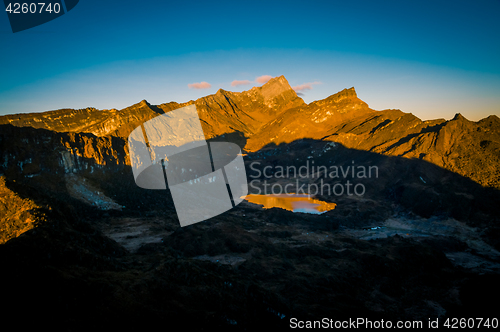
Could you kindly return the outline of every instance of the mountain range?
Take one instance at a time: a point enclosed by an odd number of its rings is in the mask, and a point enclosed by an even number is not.
[[[12,304],[10,314],[23,317],[24,298],[30,298],[32,310],[42,322],[53,324],[48,307],[44,309],[44,299],[50,297],[51,305],[62,313],[61,330],[68,324],[76,330],[101,326],[87,321],[88,316],[101,318],[107,326],[144,327],[143,317],[165,324],[176,319],[198,328],[206,326],[246,330],[260,319],[277,328],[284,328],[283,317],[353,317],[354,313],[368,317],[420,319],[492,312],[481,296],[497,298],[500,267],[500,119],[494,115],[473,123],[457,113],[453,119],[425,120],[396,109],[374,110],[358,97],[352,86],[323,99],[305,104],[282,75],[248,91],[232,92],[220,89],[214,94],[184,103],[171,102],[153,106],[145,100],[120,110],[66,109],[37,113],[0,116],[0,257],[6,272],[0,281],[12,289],[2,295]],[[235,142],[242,148],[248,180],[268,180],[272,184],[285,184],[284,179],[255,176],[251,167],[302,166],[314,161],[318,165],[346,167],[353,165],[378,166],[377,178],[357,179],[367,188],[363,196],[317,194],[317,198],[333,204],[336,208],[321,215],[294,213],[277,208],[265,210],[246,201],[220,216],[180,229],[169,192],[147,190],[136,187],[130,165],[127,139],[132,130],[151,119],[187,105],[196,105],[206,140]],[[336,184],[340,182],[314,170],[309,178],[299,180],[305,185]],[[199,322],[189,321],[193,314],[200,317]],[[346,180],[357,180],[349,174]]]
[[[0,117],[0,125],[8,124],[19,127],[40,128],[56,132],[87,133],[100,137],[114,137],[126,139],[132,130],[144,122],[166,112],[195,103],[207,139],[237,132],[248,139],[243,147],[246,152],[254,152],[270,144],[290,143],[295,140],[306,138],[340,143],[347,147],[387,155],[422,159],[469,178],[482,185],[500,189],[500,119],[494,114],[475,123],[458,114],[451,120],[440,119],[423,121],[412,114],[396,110],[375,111],[358,98],[354,88],[345,89],[324,99],[307,104],[296,94],[284,77],[280,76],[272,79],[263,86],[239,93],[219,89],[216,94],[184,103],[171,102],[153,106],[145,100],[121,110],[101,110],[90,108],[77,110],[65,109],[40,113],[17,114]],[[83,152],[83,156],[93,158],[88,154]],[[127,164],[127,157],[121,161]]]

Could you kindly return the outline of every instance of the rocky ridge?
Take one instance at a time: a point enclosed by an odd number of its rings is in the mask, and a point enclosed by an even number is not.
[[[264,85],[239,93],[231,92],[220,89],[216,94],[185,103],[172,102],[158,105],[151,105],[146,100],[121,110],[98,110],[91,108],[80,110],[66,109],[41,113],[0,116],[0,124],[8,124],[18,127],[41,128],[57,132],[86,133],[96,136],[95,142],[102,140],[99,146],[106,146],[113,136],[125,140],[131,131],[144,122],[161,114],[183,106],[196,104],[206,139],[237,133],[240,139],[237,143],[249,152],[305,138],[337,142],[347,147],[393,156],[422,159],[467,177],[485,186],[500,188],[500,172],[497,166],[500,162],[500,119],[494,115],[477,122],[469,121],[459,114],[451,121],[442,119],[423,121],[411,114],[396,110],[375,111],[359,98],[353,88],[343,90],[324,99],[306,105],[290,86],[284,77],[280,76],[272,79]],[[69,153],[96,160],[98,165],[103,156],[88,142],[88,138],[77,143],[77,150],[66,149]],[[129,164],[126,145],[123,155],[112,163]],[[8,157],[4,155],[3,170],[7,169]]]

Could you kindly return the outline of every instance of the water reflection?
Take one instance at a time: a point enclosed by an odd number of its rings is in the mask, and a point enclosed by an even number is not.
[[[335,203],[330,203],[315,199],[308,195],[292,194],[281,194],[257,195],[251,194],[246,196],[246,200],[252,203],[262,205],[264,209],[269,209],[274,207],[278,207],[284,209],[295,212],[318,214],[321,214],[327,211],[334,209],[336,205]]]

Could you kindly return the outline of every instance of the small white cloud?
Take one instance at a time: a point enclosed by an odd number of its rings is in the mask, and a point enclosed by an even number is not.
[[[247,85],[251,83],[249,80],[234,80],[231,84],[231,86],[235,87],[241,85]]]
[[[207,89],[211,87],[211,84],[210,84],[206,82],[200,82],[198,83],[194,83],[188,84],[189,89],[190,88],[197,89]]]
[[[296,91],[297,92],[308,90],[309,90],[313,89],[313,85],[321,84],[321,82],[315,81],[316,82],[312,82],[306,83],[292,87],[292,89]]]
[[[260,76],[256,78],[256,82],[263,84],[268,82],[269,80],[273,78],[272,76],[268,75],[264,75]]]

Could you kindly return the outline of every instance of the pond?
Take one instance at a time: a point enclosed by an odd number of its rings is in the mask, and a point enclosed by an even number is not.
[[[245,199],[249,202],[260,205],[262,205],[264,209],[268,209],[276,207],[284,209],[289,211],[302,213],[321,214],[326,212],[335,208],[336,204],[326,202],[316,199],[309,195],[293,194],[276,194],[262,195],[248,194]]]

